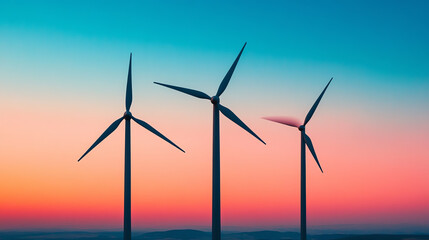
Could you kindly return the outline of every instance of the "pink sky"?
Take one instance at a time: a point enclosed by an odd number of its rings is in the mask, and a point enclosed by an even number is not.
[[[100,107],[98,111],[90,111],[94,103],[84,106],[79,101],[62,105],[41,100],[8,96],[9,102],[16,102],[15,107],[2,102],[1,107],[9,117],[2,116],[0,147],[1,166],[0,171],[0,229],[43,229],[50,228],[85,229],[121,229],[123,205],[123,178],[124,124],[79,163],[77,159],[113,120],[122,114],[119,104],[112,109]],[[380,118],[371,116],[368,110],[349,111],[341,107],[335,110],[335,96],[330,98],[328,90],[324,100],[307,128],[307,132],[312,139],[321,164],[326,173],[322,174],[308,152],[307,163],[308,222],[309,226],[348,224],[406,224],[423,225],[429,223],[429,179],[427,175],[429,168],[426,137],[429,132],[427,125],[411,126],[400,126],[402,120],[389,119],[383,123]],[[191,102],[184,96],[187,106],[179,109],[181,95],[174,96],[159,105],[171,105],[170,110],[140,107],[139,101],[133,103],[133,114],[150,123],[187,151],[183,154],[137,125],[132,123],[132,209],[133,227],[137,229],[160,228],[209,227],[211,219],[211,104],[197,101]],[[279,227],[288,228],[299,226],[299,133],[296,129],[267,121],[259,117],[280,113],[269,109],[254,109],[250,113],[233,101],[233,110],[268,144],[265,146],[225,118],[221,116],[221,139],[222,225],[227,226],[269,228]]]

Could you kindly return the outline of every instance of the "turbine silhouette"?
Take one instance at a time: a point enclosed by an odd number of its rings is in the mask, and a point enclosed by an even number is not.
[[[221,229],[220,206],[220,157],[219,122],[219,111],[225,116],[265,144],[265,142],[260,138],[228,108],[220,104],[220,96],[225,90],[229,82],[241,55],[247,43],[246,42],[232,65],[222,81],[215,96],[211,97],[205,93],[200,91],[154,82],[156,84],[170,88],[195,97],[210,100],[213,105],[213,157],[212,193],[212,240],[221,240]]]
[[[130,140],[130,120],[132,119],[140,125],[159,137],[171,144],[183,152],[185,151],[179,147],[158,131],[143,120],[138,119],[133,116],[129,110],[132,103],[132,87],[131,70],[132,54],[130,54],[130,60],[129,65],[127,85],[126,92],[126,102],[125,100],[126,111],[123,116],[115,121],[111,124],[85,153],[80,157],[78,161],[79,161],[101,142],[107,137],[118,127],[121,122],[125,119],[125,159],[124,194],[124,240],[131,240],[131,147]]]
[[[306,240],[306,178],[306,155],[305,146],[307,145],[317,164],[322,172],[323,174],[323,171],[319,162],[311,140],[309,136],[305,132],[305,127],[313,115],[316,109],[326,90],[331,82],[333,78],[332,77],[308,113],[302,125],[299,124],[299,121],[292,118],[286,117],[264,117],[264,119],[272,121],[293,127],[298,128],[301,133],[301,240]]]

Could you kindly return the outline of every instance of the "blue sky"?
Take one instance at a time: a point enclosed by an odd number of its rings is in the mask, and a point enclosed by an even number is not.
[[[284,62],[313,66],[335,65],[336,67],[386,76],[386,81],[399,81],[423,84],[429,75],[429,64],[426,58],[429,53],[429,32],[427,27],[429,20],[427,15],[428,3],[424,1],[361,1],[357,2],[347,1],[299,2],[271,1],[266,2],[238,1],[229,2],[197,1],[178,2],[140,1],[122,3],[107,1],[1,1],[0,14],[0,29],[3,64],[22,56],[38,61],[42,61],[40,54],[47,58],[59,51],[65,60],[82,57],[83,53],[88,57],[117,58],[128,55],[131,50],[142,55],[147,61],[155,55],[161,56],[166,63],[185,62],[189,59],[196,59],[201,64],[216,64],[223,56],[230,58],[245,41],[250,42],[247,49],[255,58],[264,59],[268,66],[281,67]],[[264,63],[254,62],[252,67],[257,67]],[[171,59],[180,54],[181,59]],[[200,61],[204,57],[207,62],[214,59],[208,63]]]
[[[141,72],[147,81],[145,87],[149,88],[152,81],[175,83],[208,91],[215,88],[243,43],[247,40],[248,44],[239,69],[252,87],[245,93],[263,97],[256,89],[272,90],[273,103],[280,100],[285,89],[303,86],[292,93],[290,100],[300,98],[306,86],[315,90],[308,95],[315,94],[331,76],[339,80],[339,98],[349,98],[351,104],[364,100],[369,107],[376,100],[385,108],[394,114],[399,109],[404,109],[402,115],[410,116],[410,105],[417,110],[428,100],[427,96],[429,72],[429,52],[428,3],[424,1],[325,1],[313,2],[291,1],[234,1],[230,2],[206,1],[131,1],[122,3],[111,1],[0,1],[0,41],[2,80],[2,88],[10,92],[41,88],[44,92],[57,85],[57,93],[69,92],[71,97],[75,94],[93,94],[84,90],[91,87],[100,87],[100,81],[112,83],[109,94],[121,94],[113,89],[125,84],[117,80],[123,77],[129,52],[134,52],[136,77]],[[6,82],[13,74],[26,76],[27,82]],[[308,99],[307,107],[313,99]],[[187,84],[190,80],[195,84]]]
[[[424,1],[336,1],[305,2],[299,1],[270,1],[266,2],[248,1],[219,2],[215,1],[185,1],[181,3],[177,1],[132,1],[121,3],[109,1],[1,1],[0,24],[4,42],[11,37],[17,38],[24,37],[40,37],[39,41],[56,42],[62,37],[84,42],[115,45],[119,48],[127,48],[131,50],[136,46],[147,46],[188,50],[193,52],[214,51],[224,51],[248,41],[255,54],[281,59],[293,59],[297,61],[341,64],[387,74],[407,76],[411,78],[427,76],[429,71],[425,59],[429,52],[427,44],[429,37],[427,28],[428,18],[427,14],[428,3]]]

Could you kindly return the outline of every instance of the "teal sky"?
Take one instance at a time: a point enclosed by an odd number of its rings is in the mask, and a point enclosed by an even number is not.
[[[394,82],[399,76],[411,81],[423,82],[429,76],[429,70],[427,58],[429,54],[428,3],[424,1],[337,1],[304,2],[300,1],[270,1],[266,2],[246,1],[185,1],[180,3],[176,1],[131,1],[119,4],[111,1],[4,1],[0,3],[0,25],[2,62],[9,62],[25,54],[26,59],[39,58],[41,53],[48,58],[60,50],[63,57],[56,62],[60,64],[68,58],[81,58],[86,51],[86,58],[120,58],[132,50],[148,61],[155,55],[164,56],[170,52],[178,54],[186,53],[184,60],[195,57],[199,59],[210,53],[206,61],[210,64],[216,63],[218,59],[213,58],[236,52],[245,41],[249,42],[248,52],[258,58],[265,58],[267,63],[287,61],[304,64],[334,65],[391,77]],[[165,61],[176,61],[167,57]]]
[[[302,62],[313,62],[337,64],[347,67],[360,68],[382,74],[406,76],[410,78],[428,77],[428,63],[425,58],[429,54],[428,44],[429,40],[427,11],[428,3],[424,1],[361,1],[357,2],[347,1],[294,2],[276,1],[262,2],[248,1],[218,2],[206,1],[186,1],[180,4],[175,1],[131,1],[121,4],[109,1],[1,1],[0,17],[3,51],[15,49],[6,46],[12,43],[30,45],[40,45],[45,48],[52,48],[62,44],[70,44],[69,51],[85,51],[89,48],[95,51],[94,45],[102,48],[106,44],[112,49],[103,54],[110,54],[118,52],[122,49],[133,50],[138,46],[166,48],[195,52],[224,52],[230,49],[237,49],[244,41],[248,41],[254,54],[279,60],[286,59]]]
[[[128,52],[134,52],[134,77],[144,79],[140,84],[145,88],[157,89],[151,81],[158,81],[198,88],[212,94],[243,43],[247,41],[248,45],[237,70],[243,74],[231,87],[238,91],[240,84],[247,84],[246,90],[236,92],[234,96],[247,95],[264,98],[272,105],[284,106],[283,102],[303,100],[306,108],[314,101],[306,96],[316,94],[332,75],[338,83],[337,97],[345,99],[344,104],[355,105],[360,101],[377,113],[377,108],[383,108],[393,115],[401,108],[403,117],[418,113],[419,117],[429,115],[421,111],[428,99],[429,57],[428,3],[424,1],[321,1],[317,2],[279,1],[258,2],[254,1],[184,1],[131,1],[123,3],[108,1],[4,1],[0,2],[0,83],[3,91],[18,94],[37,94],[35,90],[50,95],[69,96],[65,101],[71,101],[76,95],[97,98],[107,94],[121,96],[123,92],[115,91],[118,87],[123,88]],[[20,77],[21,81],[10,81],[15,77]],[[156,90],[146,94],[159,94]],[[92,88],[102,88],[94,93]],[[285,89],[295,89],[289,93]],[[306,114],[304,109],[298,114]],[[258,106],[263,109],[264,102]]]

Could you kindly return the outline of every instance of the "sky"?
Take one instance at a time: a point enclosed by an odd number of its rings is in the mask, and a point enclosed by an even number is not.
[[[123,213],[124,123],[80,162],[76,161],[113,121],[123,115],[129,54],[133,52],[133,115],[148,122],[185,150],[184,154],[136,124],[131,124],[132,172],[132,227],[139,230],[184,228],[211,229],[211,167],[212,107],[210,103],[155,85],[154,81],[196,89],[214,96],[221,81],[245,42],[246,47],[221,102],[233,111],[268,144],[263,144],[222,115],[220,121],[222,226],[224,230],[251,229],[299,229],[300,135],[296,129],[264,120],[263,116],[290,116],[302,120],[330,78],[334,78],[306,130],[313,142],[324,174],[307,151],[307,218],[310,234],[313,229],[347,229],[407,232],[427,232],[429,228],[429,155],[427,151],[429,128],[429,60],[428,1],[126,1],[0,1],[0,230],[49,229],[83,230],[88,229],[122,229]]]

